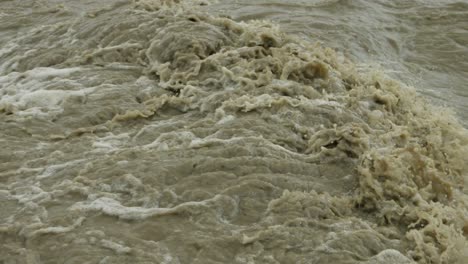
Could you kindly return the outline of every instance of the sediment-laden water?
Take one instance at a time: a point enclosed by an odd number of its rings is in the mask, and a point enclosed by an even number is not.
[[[79,1],[0,1],[0,263],[416,263],[464,263],[468,257],[468,164],[468,133],[462,124],[467,122],[466,68],[468,4],[452,1],[392,1],[226,1],[214,2],[189,0]],[[432,42],[423,42],[435,32]]]

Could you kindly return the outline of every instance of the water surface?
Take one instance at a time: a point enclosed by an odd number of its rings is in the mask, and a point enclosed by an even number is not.
[[[0,1],[0,263],[463,263],[468,256],[467,174],[468,134],[462,123],[467,121],[467,85],[467,4],[460,1],[240,1],[172,1],[168,0],[104,1]]]

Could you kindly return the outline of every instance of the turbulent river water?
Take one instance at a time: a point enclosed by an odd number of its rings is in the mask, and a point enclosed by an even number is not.
[[[0,0],[0,263],[200,263],[465,263],[468,258],[468,86],[468,2],[458,0],[377,1],[365,0],[274,0],[270,1],[142,0],[69,1],[57,0]]]

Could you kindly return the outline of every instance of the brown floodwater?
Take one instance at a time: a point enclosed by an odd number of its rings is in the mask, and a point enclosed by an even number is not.
[[[70,1],[48,0],[0,0],[0,263],[173,263],[305,263],[464,263],[468,257],[468,130],[468,5],[465,1],[275,0],[271,1],[141,0]]]

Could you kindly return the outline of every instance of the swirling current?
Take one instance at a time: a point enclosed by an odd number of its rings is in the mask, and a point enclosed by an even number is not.
[[[466,31],[468,6],[462,2],[416,1],[420,10],[404,1],[269,1],[141,0],[71,1],[46,0],[2,1],[0,8],[0,263],[165,263],[170,264],[201,263],[464,263],[468,257],[468,136],[466,118],[466,63],[467,45]],[[422,28],[415,18],[421,9],[433,14],[439,4],[449,11],[436,13],[445,23],[428,22],[429,26],[455,24],[453,32],[439,38],[451,39],[430,56],[444,56],[443,46],[452,47],[454,61],[429,70],[426,66],[431,57],[423,56],[424,46],[415,33],[413,42],[422,49],[404,49],[394,28],[408,26],[403,18]],[[373,33],[369,23],[376,16],[386,21],[384,34]],[[333,27],[333,13],[347,10],[339,23]],[[360,17],[346,12],[366,13],[361,5],[374,11]],[[448,91],[436,89],[444,84],[456,87]],[[388,10],[404,10],[402,17]],[[312,21],[305,29],[297,23]],[[403,54],[409,55],[398,61],[391,60]],[[444,101],[444,93],[456,99]],[[353,32],[357,25],[367,25]],[[388,22],[392,16],[398,24]],[[413,80],[420,73],[422,80]]]

